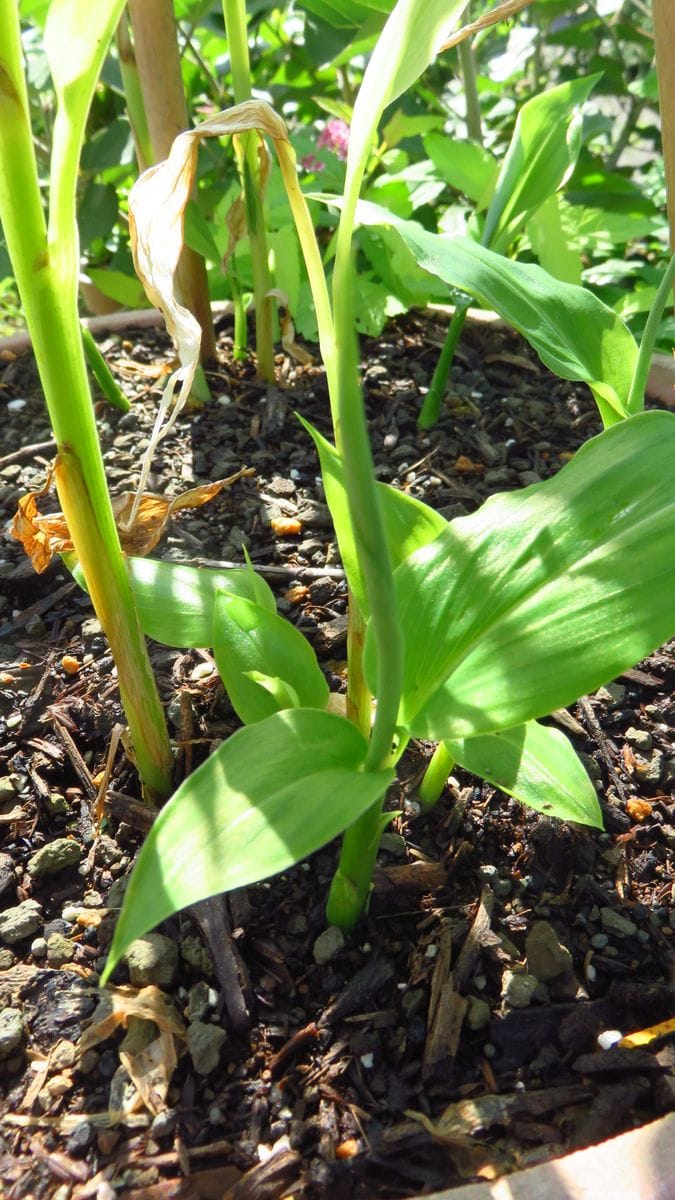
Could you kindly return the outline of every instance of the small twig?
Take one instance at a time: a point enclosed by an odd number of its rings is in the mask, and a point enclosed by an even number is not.
[[[277,565],[253,563],[255,570],[264,575],[284,577],[298,577],[321,578],[328,577],[338,579],[345,579],[345,573],[343,568],[333,567],[328,566],[320,568],[309,567],[297,564]],[[202,567],[220,569],[241,569],[244,565],[240,562],[197,558],[186,560],[184,565],[194,565]]]
[[[15,462],[31,456],[43,453],[55,451],[57,444],[55,439],[51,439],[47,441],[26,445],[0,458],[0,469]]]
[[[66,726],[61,721],[53,708],[47,707],[47,715],[52,724],[57,735],[62,743],[75,772],[79,779],[90,801],[95,801],[97,790],[89,770]]]
[[[626,796],[625,789],[616,769],[609,750],[611,743],[604,733],[596,718],[592,707],[587,697],[582,697],[577,701],[584,719],[597,744],[610,776],[614,782],[621,800],[625,802]]]

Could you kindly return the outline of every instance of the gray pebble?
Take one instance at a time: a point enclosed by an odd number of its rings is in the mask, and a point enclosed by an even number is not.
[[[196,1073],[202,1075],[208,1075],[217,1067],[222,1047],[227,1038],[226,1032],[219,1026],[205,1023],[201,1021],[196,1021],[188,1026],[187,1033],[188,1048]]]
[[[27,864],[27,871],[36,879],[52,875],[68,867],[72,867],[79,863],[82,857],[82,847],[75,841],[68,838],[58,838],[46,844],[33,854]]]
[[[44,936],[40,936],[31,943],[30,951],[34,958],[39,959],[44,959],[47,954],[47,942]]]
[[[631,936],[635,934],[637,930],[636,924],[631,920],[615,910],[609,907],[602,907],[600,911],[602,929],[610,935],[622,938]]]
[[[538,986],[538,980],[533,975],[514,972],[506,969],[502,978],[502,1000],[507,1007],[519,1009],[528,1007]]]
[[[12,856],[3,852],[0,855],[0,895],[4,894],[8,890],[16,885],[16,876]]]
[[[317,965],[324,965],[331,961],[345,946],[345,940],[344,935],[340,929],[334,926],[330,926],[323,931],[315,941],[313,949],[313,956],[314,960]]]
[[[493,887],[499,878],[499,872],[497,867],[492,864],[482,864],[477,869],[477,874],[482,884],[487,884]]]
[[[36,900],[30,899],[0,913],[0,937],[6,944],[10,945],[29,937],[38,931],[42,925],[41,906]]]
[[[92,1144],[95,1136],[95,1127],[89,1122],[82,1120],[73,1130],[66,1141],[66,1147],[69,1153],[74,1157],[84,1157]]]
[[[605,933],[597,933],[591,937],[590,941],[593,948],[597,950],[604,950],[609,942],[609,936]]]
[[[24,1032],[24,1024],[22,1014],[18,1009],[8,1007],[0,1010],[0,1059],[6,1059],[21,1046]]]
[[[484,999],[470,995],[468,999],[467,1022],[470,1029],[477,1031],[484,1028],[489,1024],[491,1017],[491,1011],[490,1006]]]
[[[554,928],[547,921],[537,921],[532,926],[526,938],[526,959],[528,972],[540,981],[547,982],[569,973],[574,965],[570,951],[560,941]]]
[[[641,752],[645,752],[651,750],[653,743],[651,735],[647,730],[638,728],[631,726],[626,731],[624,736],[629,745]]]
[[[150,1129],[150,1136],[157,1138],[161,1138],[169,1136],[174,1132],[177,1122],[177,1112],[171,1108],[157,1114],[153,1120]]]
[[[131,982],[134,986],[142,987],[148,984],[153,984],[160,988],[171,987],[176,978],[178,965],[178,949],[174,941],[161,933],[151,932],[134,941],[125,953],[124,958],[128,968]]]
[[[654,750],[649,760],[642,762],[638,759],[635,765],[635,774],[638,779],[644,782],[655,784],[659,782],[663,774],[664,768],[664,753],[660,750]]]

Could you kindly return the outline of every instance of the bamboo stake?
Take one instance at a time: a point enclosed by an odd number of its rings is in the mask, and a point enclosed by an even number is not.
[[[162,161],[167,158],[175,137],[189,127],[189,121],[182,77],[172,0],[128,0],[128,10],[134,37],[135,56],[140,77],[154,161]],[[198,320],[203,332],[200,357],[203,363],[216,358],[215,336],[211,315],[205,264],[202,257],[186,247],[183,252],[177,271],[177,282],[181,300]]]

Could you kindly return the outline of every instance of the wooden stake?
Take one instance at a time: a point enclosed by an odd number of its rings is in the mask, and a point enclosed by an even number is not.
[[[189,126],[172,0],[128,0],[128,10],[134,38],[135,57],[140,77],[154,162],[162,161],[167,158],[174,138]],[[203,332],[200,357],[203,363],[216,358],[215,336],[211,314],[204,258],[185,246],[177,271],[177,282],[181,300],[199,322]]]

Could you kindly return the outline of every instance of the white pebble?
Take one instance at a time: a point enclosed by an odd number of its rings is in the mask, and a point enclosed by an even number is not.
[[[600,1033],[597,1038],[597,1042],[601,1049],[605,1050],[609,1049],[618,1043],[622,1039],[623,1035],[619,1030],[607,1030]]]

